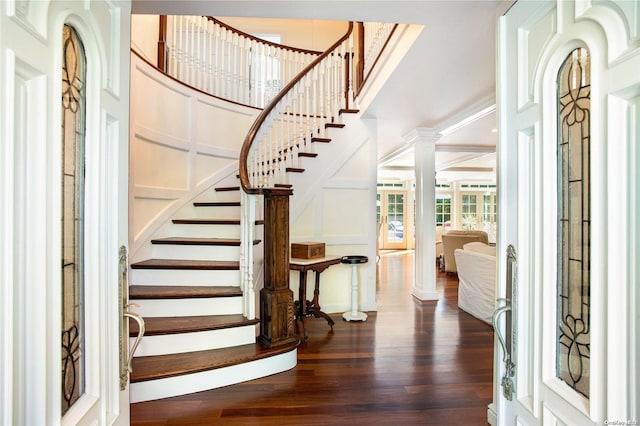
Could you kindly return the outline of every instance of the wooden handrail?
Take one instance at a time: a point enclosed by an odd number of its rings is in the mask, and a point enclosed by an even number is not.
[[[242,189],[247,193],[252,194],[256,194],[260,193],[260,188],[252,187],[249,178],[247,161],[248,162],[249,153],[251,149],[259,130],[267,118],[274,110],[277,105],[292,88],[297,84],[319,64],[345,42],[349,37],[353,30],[353,22],[349,22],[348,30],[343,36],[321,55],[308,65],[291,80],[270,102],[259,115],[252,125],[245,139],[240,153],[239,172]]]
[[[233,27],[211,16],[207,16],[208,19],[233,32],[244,37],[258,42],[264,44],[279,48],[280,49],[287,50],[300,53],[316,55],[321,55],[323,52],[294,47],[280,44],[266,40],[260,38],[244,32]]]

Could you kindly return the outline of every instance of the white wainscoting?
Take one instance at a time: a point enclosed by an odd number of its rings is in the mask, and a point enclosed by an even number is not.
[[[185,86],[162,74],[132,52],[131,71],[130,179],[130,260],[134,262],[151,256],[150,238],[170,236],[169,221],[178,214],[192,215],[189,204],[199,196],[210,200],[223,199],[229,195],[215,193],[212,187],[237,185],[236,176],[240,149],[249,128],[260,111],[210,96]]]

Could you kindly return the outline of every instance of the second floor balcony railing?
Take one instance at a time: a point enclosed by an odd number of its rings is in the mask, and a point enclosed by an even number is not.
[[[264,107],[296,74],[316,58],[322,52],[294,48],[263,40],[230,27],[214,18],[202,16],[178,16],[168,15],[165,21],[164,60],[164,69],[168,74],[189,85],[212,95],[235,102],[260,108]]]

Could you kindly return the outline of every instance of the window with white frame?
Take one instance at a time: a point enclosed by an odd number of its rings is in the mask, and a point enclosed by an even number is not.
[[[481,230],[486,231],[490,242],[495,242],[496,231],[497,227],[496,223],[497,217],[497,203],[496,186],[488,184],[462,184],[460,188],[458,216],[460,229],[469,230]]]
[[[477,202],[478,196],[475,194],[461,194],[461,208],[462,218],[461,228],[464,230],[473,230],[477,229],[478,218],[477,217]]]
[[[435,207],[436,211],[435,212],[436,226],[443,226],[447,222],[451,222],[452,218],[452,198],[451,194],[436,194]]]

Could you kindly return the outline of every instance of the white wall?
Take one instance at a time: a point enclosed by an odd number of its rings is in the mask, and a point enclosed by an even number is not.
[[[149,238],[165,236],[168,222],[180,209],[191,205],[192,201],[206,190],[226,182],[238,184],[235,176],[238,169],[239,152],[245,137],[259,110],[234,104],[206,95],[182,85],[158,72],[132,53],[131,72],[130,182],[129,230],[130,234],[130,260],[134,262],[150,256]]]
[[[348,27],[348,23],[343,21],[309,20],[260,18],[215,17],[219,20],[228,25],[251,35],[281,35],[281,44],[308,50],[323,51],[329,47],[337,40],[344,35]]]
[[[328,144],[317,144],[318,157],[306,159],[302,166],[306,170],[303,174],[291,177],[291,182],[294,186],[294,194],[291,201],[291,242],[325,242],[326,254],[331,256],[364,255],[369,258],[369,263],[358,266],[359,296],[359,309],[367,311],[377,310],[375,295],[376,269],[376,163],[377,142],[374,123],[370,120],[362,120],[355,116],[346,116],[344,129],[332,129],[329,136],[333,140]],[[324,312],[331,313],[351,310],[351,266],[340,264],[331,267],[321,274],[320,304]],[[297,297],[299,282],[299,273],[291,272],[291,287]],[[309,276],[307,294],[312,294],[313,276]]]
[[[159,15],[135,15],[131,15],[131,44],[132,48],[152,64],[157,64],[157,54],[159,23]]]

